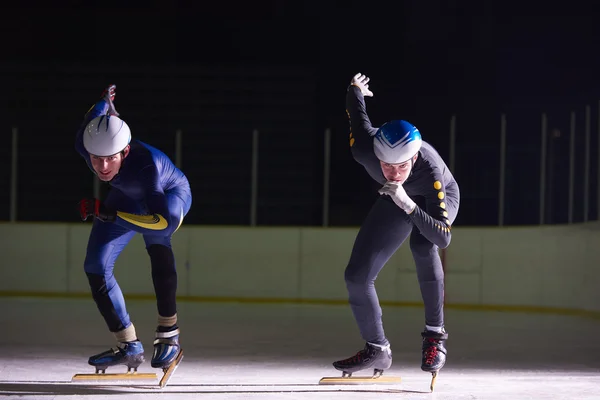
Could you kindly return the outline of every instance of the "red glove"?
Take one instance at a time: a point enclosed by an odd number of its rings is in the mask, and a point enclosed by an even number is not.
[[[104,222],[111,222],[115,221],[116,217],[116,212],[109,211],[98,199],[92,198],[84,198],[79,203],[79,210],[82,221],[86,221],[88,217],[92,216]]]
[[[101,97],[108,99],[106,100],[114,101],[116,94],[116,86],[115,84],[111,84],[106,88],[104,90]]]
[[[107,102],[109,106],[108,113],[110,115],[118,116],[120,115],[116,110],[114,106],[113,102],[116,96],[116,85],[114,84],[110,84],[102,93],[102,98]]]

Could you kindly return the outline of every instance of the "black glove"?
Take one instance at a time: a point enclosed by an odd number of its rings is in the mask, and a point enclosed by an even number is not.
[[[121,115],[116,111],[113,102],[116,96],[116,85],[112,84],[111,83],[102,93],[102,98],[106,101],[109,106],[107,114],[117,116]]]
[[[112,222],[116,220],[116,212],[111,211],[107,210],[105,206],[98,199],[92,198],[84,198],[79,203],[79,210],[82,221],[86,221],[88,217],[92,216],[104,222]]]

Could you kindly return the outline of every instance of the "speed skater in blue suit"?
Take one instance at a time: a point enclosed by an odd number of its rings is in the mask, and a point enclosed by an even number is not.
[[[158,314],[153,356],[151,362],[152,367],[166,369],[180,358],[179,329],[177,322],[176,294],[178,281],[175,259],[171,244],[172,237],[181,225],[192,204],[192,196],[189,182],[185,175],[162,151],[132,137],[130,128],[115,109],[116,85],[111,85],[104,90],[100,99],[88,110],[76,135],[76,149],[96,176],[110,186],[106,199],[85,198],[79,202],[79,211],[83,221],[93,216],[93,222],[88,242],[84,266],[93,298],[110,331],[114,334],[117,344],[115,348],[90,357],[89,364],[96,367],[96,371],[104,371],[107,367],[123,364],[135,371],[144,360],[144,350],[126,308],[123,294],[114,274],[114,268],[117,258],[136,233],[142,234],[150,261]]]

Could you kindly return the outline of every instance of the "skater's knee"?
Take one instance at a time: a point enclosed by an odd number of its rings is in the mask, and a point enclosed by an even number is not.
[[[147,251],[150,257],[152,274],[153,278],[159,278],[164,280],[171,279],[176,279],[176,267],[174,255],[172,248],[163,245],[155,244],[147,247]]]
[[[112,274],[107,277],[105,274],[101,274],[86,272],[88,280],[92,293],[106,293],[114,286],[115,280]]]
[[[344,275],[344,279],[347,285],[348,284],[353,284],[361,282],[359,281],[364,281],[364,278],[359,278],[357,271],[356,271],[349,265],[345,270]]]
[[[159,268],[170,269],[175,269],[174,254],[171,247],[161,244],[152,244],[147,247],[147,251],[150,257],[153,270],[155,266]]]
[[[101,262],[96,260],[92,260],[86,259],[84,263],[84,270],[86,274],[91,274],[104,275],[105,271],[105,265]]]
[[[444,271],[440,259],[430,258],[428,259],[421,259],[423,260],[416,259],[416,269],[418,280],[421,284],[429,283],[432,284],[442,282],[444,281]]]
[[[113,274],[114,267],[114,263],[112,263],[104,257],[92,256],[87,255],[84,264],[84,272],[87,274],[93,274],[109,276]]]
[[[432,259],[438,257],[439,259],[438,247],[431,243],[427,241],[411,241],[410,245],[411,253],[415,259]]]
[[[365,273],[361,271],[357,271],[353,269],[347,268],[344,275],[345,280],[347,288],[365,287],[374,284],[374,278],[368,277]]]

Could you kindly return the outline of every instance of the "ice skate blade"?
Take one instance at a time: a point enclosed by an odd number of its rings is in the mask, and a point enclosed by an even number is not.
[[[397,384],[402,382],[400,377],[381,376],[376,378],[374,377],[362,376],[364,377],[323,377],[319,382],[320,385],[348,385],[379,384]]]
[[[102,381],[111,380],[156,380],[158,376],[154,373],[145,373],[130,372],[126,373],[103,373],[81,374],[76,374],[72,377],[72,381],[91,381],[104,380]]]
[[[438,374],[437,370],[436,372],[432,372],[432,379],[430,385],[430,391],[433,393],[436,380]]]
[[[159,387],[162,388],[166,386],[172,375],[182,360],[183,356],[183,352],[181,348],[179,352],[175,359],[168,368],[164,369],[163,368],[164,374],[162,378],[159,383]]]

